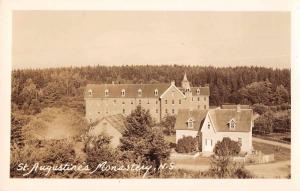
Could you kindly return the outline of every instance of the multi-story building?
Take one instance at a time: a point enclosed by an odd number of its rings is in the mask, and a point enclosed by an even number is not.
[[[208,86],[198,87],[191,87],[186,75],[185,74],[180,87],[176,87],[175,83],[173,80],[170,85],[165,83],[151,84],[88,84],[84,94],[86,113],[86,117],[90,123],[110,115],[123,114],[124,116],[128,115],[139,105],[145,109],[150,111],[151,116],[158,122],[167,115],[176,115],[179,109],[209,109],[209,96],[210,92]]]

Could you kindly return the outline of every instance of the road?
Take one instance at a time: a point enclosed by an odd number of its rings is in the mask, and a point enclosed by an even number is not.
[[[252,141],[262,143],[268,144],[276,146],[285,147],[283,148],[291,149],[291,145],[287,144],[274,141],[268,140],[263,139],[255,137],[252,137]]]

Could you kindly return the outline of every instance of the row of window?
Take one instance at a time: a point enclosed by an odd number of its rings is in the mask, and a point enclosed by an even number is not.
[[[126,95],[126,91],[127,90],[123,89],[121,91],[121,96],[125,97],[124,96]],[[107,89],[106,88],[104,92],[105,96],[105,97],[109,96],[109,90]],[[142,96],[142,89],[138,89],[137,94],[138,92],[138,96]],[[154,95],[157,96],[158,96],[158,89],[155,89],[154,91]],[[88,91],[90,97],[91,96],[92,96],[93,93],[91,89]],[[200,89],[197,89],[197,95],[200,95]],[[200,97],[198,97],[198,101],[200,101]],[[206,97],[204,97],[204,101],[206,101]],[[192,96],[192,100],[193,102],[193,98]]]
[[[109,96],[109,90],[107,89],[105,89],[104,93],[105,97]],[[126,93],[125,89],[122,89],[121,92],[121,96],[125,97],[124,96],[126,95]],[[142,96],[142,89],[138,89],[137,94],[138,92],[138,96]],[[154,95],[157,96],[158,96],[158,89],[155,89],[154,91]],[[91,89],[88,91],[90,97],[91,96],[92,96],[93,93]]]

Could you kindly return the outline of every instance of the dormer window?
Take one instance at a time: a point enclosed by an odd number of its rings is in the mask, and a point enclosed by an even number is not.
[[[109,92],[108,89],[105,89],[105,97],[107,97]]]
[[[139,97],[142,96],[142,90],[140,89],[138,89],[138,95]]]
[[[211,125],[208,121],[207,128],[210,129]]]
[[[155,96],[158,96],[158,90],[156,88],[154,92]]]
[[[234,119],[232,119],[228,122],[229,126],[230,129],[235,129],[236,125],[236,123]]]
[[[200,95],[200,90],[199,87],[196,91],[197,95]]]
[[[124,98],[125,94],[125,89],[122,89],[121,93],[121,97],[122,95]]]
[[[192,130],[193,126],[193,119],[191,118],[187,121],[188,127],[189,128],[191,128]]]
[[[88,94],[90,96],[92,96],[92,91],[93,90],[89,89]]]

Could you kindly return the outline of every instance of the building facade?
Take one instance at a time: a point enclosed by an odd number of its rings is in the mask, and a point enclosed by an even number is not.
[[[238,105],[233,108],[228,109],[220,108],[205,110],[180,110],[177,116],[175,127],[176,133],[176,142],[185,136],[197,137],[201,146],[201,152],[206,153],[212,153],[215,145],[218,141],[222,141],[226,137],[238,142],[241,147],[241,151],[250,153],[252,150],[252,137],[253,117],[253,113],[252,109],[243,109]]]
[[[151,116],[158,122],[164,117],[168,115],[176,115],[180,109],[209,109],[209,96],[210,92],[208,86],[196,87],[191,87],[191,85],[185,73],[181,83],[181,87],[177,87],[173,80],[170,85],[165,83],[153,84],[88,84],[85,90],[84,96],[85,102],[86,117],[89,122],[94,122],[97,120],[107,116],[121,114],[127,117],[139,104],[143,108],[150,111]]]

